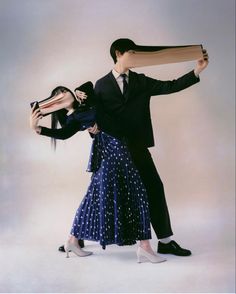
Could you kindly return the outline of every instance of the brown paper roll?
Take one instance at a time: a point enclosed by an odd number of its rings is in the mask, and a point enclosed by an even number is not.
[[[141,46],[139,50],[131,50],[124,53],[122,60],[122,65],[127,68],[132,68],[149,66],[156,65],[174,63],[189,61],[203,58],[202,45],[187,45],[185,46],[175,46],[163,47],[165,46],[156,47],[159,50],[153,51],[149,51],[155,47]],[[142,48],[143,47],[143,51]]]

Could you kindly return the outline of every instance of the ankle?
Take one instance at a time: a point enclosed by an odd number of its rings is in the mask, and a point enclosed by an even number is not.
[[[160,242],[166,244],[167,244],[172,241],[171,237],[167,237],[165,238],[159,239]]]
[[[154,252],[150,244],[150,242],[142,241],[141,240],[139,245],[140,247],[141,248],[145,251],[151,254],[154,254]]]
[[[150,250],[151,248],[151,246],[146,244],[141,244],[140,242],[139,247],[140,247],[145,250]]]
[[[78,243],[78,239],[72,235],[70,235],[67,242],[71,244],[76,245],[78,247],[80,247]]]

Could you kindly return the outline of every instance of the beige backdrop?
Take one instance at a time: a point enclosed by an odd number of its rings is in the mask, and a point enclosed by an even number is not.
[[[86,0],[0,0],[0,21],[1,117],[0,174],[1,194],[0,218],[1,232],[1,251],[0,256],[4,270],[0,277],[0,292],[200,292],[234,292],[234,166],[235,138],[234,127],[235,39],[234,20],[235,4],[233,0],[171,0],[119,0]],[[110,42],[120,37],[129,37],[138,44],[163,45],[203,44],[209,52],[210,65],[201,75],[201,82],[182,92],[166,96],[153,97],[151,101],[152,116],[156,145],[150,149],[164,183],[171,216],[175,239],[196,253],[189,259],[173,259],[152,277],[153,268],[138,272],[133,269],[133,282],[129,284],[122,268],[135,263],[135,259],[122,260],[122,264],[118,266],[109,254],[98,249],[97,255],[104,254],[104,274],[100,276],[100,261],[96,265],[83,261],[83,268],[78,268],[74,258],[72,267],[61,263],[62,257],[56,252],[57,246],[64,242],[70,228],[74,213],[87,189],[90,176],[86,171],[91,142],[89,135],[85,131],[64,142],[59,142],[55,153],[50,149],[50,139],[35,135],[29,128],[29,104],[32,100],[45,98],[56,85],[64,85],[72,89],[88,80],[94,82],[109,71],[113,65],[109,53]],[[141,68],[136,71],[158,79],[174,79],[194,68],[194,61],[177,64]],[[124,252],[129,249],[115,247],[114,251]],[[144,276],[146,277],[141,285],[137,282]],[[156,246],[156,237],[153,233],[153,245]],[[176,278],[170,282],[170,276]]]

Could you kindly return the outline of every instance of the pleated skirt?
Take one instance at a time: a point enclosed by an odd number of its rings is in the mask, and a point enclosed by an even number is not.
[[[151,239],[150,218],[146,191],[139,174],[131,159],[127,146],[124,140],[119,140],[103,132],[99,132],[95,137],[93,141],[88,167],[88,171],[93,172],[88,190],[76,212],[71,231],[72,235],[79,239],[98,241],[104,249],[108,244],[127,245],[135,244],[137,240]]]

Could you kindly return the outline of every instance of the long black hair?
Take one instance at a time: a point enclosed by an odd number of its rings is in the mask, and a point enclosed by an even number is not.
[[[51,127],[52,129],[56,129],[58,125],[59,122],[62,127],[65,125],[67,116],[67,110],[65,109],[61,109],[51,114]],[[66,87],[62,86],[58,86],[52,90],[50,97],[52,97],[62,92],[70,92],[70,93],[74,98],[73,107],[75,110],[79,106],[79,102],[76,99],[74,94],[71,90]],[[51,145],[54,150],[56,150],[56,140],[55,138],[51,138]]]

